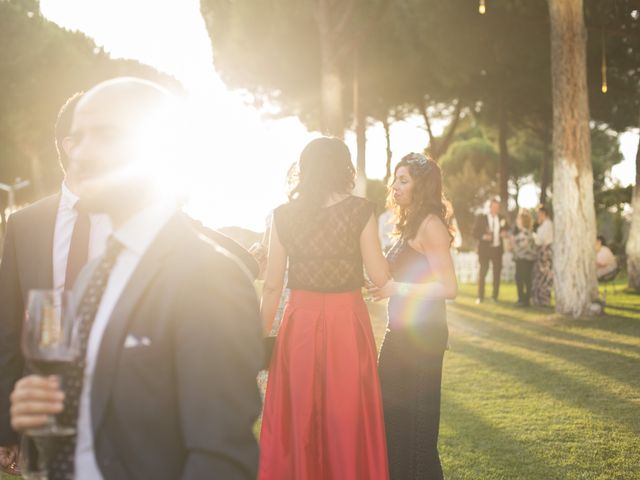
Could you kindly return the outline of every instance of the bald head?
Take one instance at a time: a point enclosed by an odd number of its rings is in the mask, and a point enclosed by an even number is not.
[[[165,144],[172,133],[169,127],[173,112],[173,98],[165,89],[154,83],[141,79],[124,77],[111,80],[98,84],[85,93],[75,108],[67,150],[69,154],[69,170],[68,179],[80,196],[90,198],[101,197],[103,205],[113,191],[122,196],[127,189],[140,189],[156,168],[161,156],[168,152]]]
[[[85,93],[76,106],[75,115],[99,111],[103,114],[110,113],[116,116],[123,122],[127,121],[126,117],[133,116],[135,120],[139,120],[139,116],[148,115],[169,107],[172,100],[171,94],[164,88],[150,81],[131,77],[121,77],[103,82],[95,86]]]

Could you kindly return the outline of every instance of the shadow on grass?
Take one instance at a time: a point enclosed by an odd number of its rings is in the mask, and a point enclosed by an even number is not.
[[[444,392],[442,403],[442,411],[443,433],[451,429],[451,434],[441,435],[441,452],[446,478],[459,479],[494,479],[515,478],[531,480],[544,480],[566,478],[565,473],[549,465],[547,460],[542,458],[528,445],[501,429],[495,427],[475,413],[454,400]],[[455,458],[448,455],[449,450],[455,454]]]
[[[513,378],[515,382],[520,382],[530,386],[539,391],[548,394],[562,402],[569,402],[574,406],[591,412],[595,415],[606,419],[625,428],[640,432],[640,427],[637,416],[638,406],[636,402],[610,394],[591,385],[586,384],[568,374],[564,374],[542,365],[507,352],[490,349],[467,341],[463,339],[457,339],[455,353],[465,356],[498,372],[503,373]],[[638,363],[629,361],[629,369]]]
[[[580,319],[576,319],[556,315],[552,307],[534,307],[517,310],[517,319],[522,320],[535,315],[542,317],[551,317],[556,316],[562,319],[562,325],[566,326],[581,327],[585,326],[592,328],[610,332],[638,340],[638,348],[640,348],[640,294],[621,292],[610,296],[605,309],[605,315]],[[492,310],[492,305],[486,303],[482,306],[471,305],[471,301],[475,296],[466,284],[459,293],[457,305],[463,305],[471,307],[479,311]],[[499,302],[495,307],[506,309],[512,308],[508,302]]]
[[[591,348],[573,345],[554,343],[540,338],[548,333],[558,333],[560,338],[573,336],[564,332],[559,332],[551,328],[533,325],[525,325],[538,335],[528,335],[510,330],[481,317],[477,312],[468,312],[466,316],[462,315],[463,321],[470,322],[482,323],[482,326],[476,328],[483,330],[493,341],[500,342],[569,361],[605,376],[640,392],[640,375],[636,374],[638,362],[638,358],[628,357],[615,352],[607,352]],[[457,322],[454,316],[451,320],[452,326]],[[633,352],[638,353],[637,348]],[[522,326],[519,322],[518,327]]]
[[[616,315],[608,314],[604,316],[591,319],[566,319],[563,325],[574,327],[582,327],[591,328],[615,334],[619,336],[624,336],[637,341],[636,350],[640,349],[640,318],[629,317],[621,315]]]
[[[640,308],[636,307],[631,307],[619,304],[617,304],[608,302],[607,301],[605,310],[608,309],[613,309],[620,310],[633,313],[640,315]]]
[[[634,340],[638,339],[638,346],[606,339],[593,337],[560,329],[559,326],[541,324],[527,318],[530,312],[522,312],[517,311],[510,314],[497,311],[483,311],[476,307],[458,302],[450,306],[449,310],[471,320],[480,321],[492,328],[498,328],[491,321],[506,323],[528,331],[540,337],[552,337],[560,340],[580,342],[607,348],[617,349],[634,353],[640,353],[640,324],[628,326],[628,319],[610,316],[597,320],[568,320],[561,324],[566,327],[586,327],[603,329],[603,323],[608,324],[606,329],[614,333],[629,337]],[[626,323],[622,326],[633,330],[632,334],[619,333],[619,323]]]

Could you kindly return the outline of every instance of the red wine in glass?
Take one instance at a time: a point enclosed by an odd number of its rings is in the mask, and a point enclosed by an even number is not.
[[[22,343],[22,350],[28,364],[36,374],[45,376],[54,375],[59,376],[61,380],[70,364],[76,360],[79,354],[78,320],[75,313],[70,292],[62,292],[54,290],[30,290],[23,328]],[[56,416],[50,415],[46,424],[30,429],[26,432],[29,436],[37,438],[73,435],[75,428],[58,424]]]

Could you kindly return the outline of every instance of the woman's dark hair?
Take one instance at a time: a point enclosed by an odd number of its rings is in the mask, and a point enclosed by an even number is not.
[[[598,235],[597,238],[597,240],[599,240],[602,246],[607,246],[606,240],[604,236],[600,235]]]
[[[309,142],[301,153],[298,164],[297,183],[289,194],[289,199],[294,200],[305,208],[320,208],[332,193],[349,193],[354,189],[355,170],[351,161],[351,157],[348,147],[341,139],[327,137],[321,137]]]
[[[549,217],[549,208],[542,204],[538,206],[537,211],[540,212],[544,213],[547,216],[545,217]]]
[[[397,204],[393,195],[393,191],[390,187],[386,206],[394,209],[396,224],[394,234],[406,239],[410,239],[415,237],[422,222],[428,215],[436,215],[447,228],[452,242],[454,238],[454,228],[451,222],[452,212],[451,204],[445,197],[442,190],[442,175],[441,170],[437,163],[421,154],[411,153],[402,158],[395,168],[394,173],[394,181],[399,168],[407,167],[414,183],[411,206],[404,207]]]

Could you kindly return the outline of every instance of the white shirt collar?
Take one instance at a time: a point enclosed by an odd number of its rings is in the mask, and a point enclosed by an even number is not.
[[[113,236],[127,248],[140,256],[142,256],[155,238],[160,230],[167,222],[177,210],[176,206],[165,203],[155,203],[143,209],[132,217],[114,232]]]
[[[61,196],[60,203],[61,207],[67,208],[69,209],[73,209],[75,205],[78,201],[79,197],[69,189],[64,180],[61,186]]]

